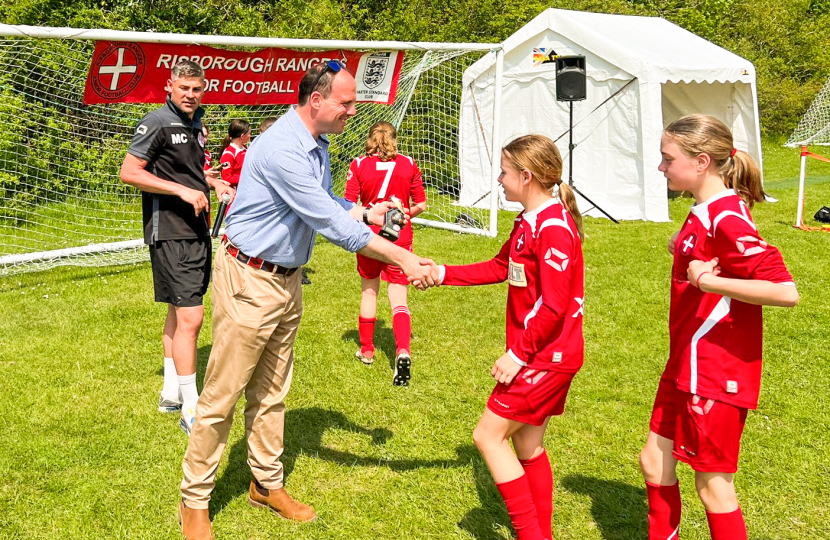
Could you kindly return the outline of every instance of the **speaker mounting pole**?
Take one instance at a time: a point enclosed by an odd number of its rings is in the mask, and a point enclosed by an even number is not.
[[[573,101],[569,101],[569,168],[569,186],[573,187],[573,151],[576,145],[573,144]]]
[[[619,225],[619,222],[575,187],[573,181],[573,154],[576,146],[573,142],[573,102],[586,99],[587,90],[586,71],[586,61],[584,56],[580,55],[573,56],[561,56],[556,59],[556,101],[567,101],[569,105],[569,146],[569,179],[568,184],[570,188],[588,202],[592,207],[597,209],[614,223]]]

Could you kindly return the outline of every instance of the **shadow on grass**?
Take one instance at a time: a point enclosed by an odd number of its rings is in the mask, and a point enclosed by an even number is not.
[[[387,326],[384,319],[378,318],[375,324],[375,331],[373,341],[377,352],[379,350],[385,354],[388,360],[390,369],[394,369],[394,361],[396,353],[396,347],[393,329]],[[360,346],[359,330],[355,328],[345,332],[340,339],[345,342],[352,341],[355,345],[355,350],[359,350]]]
[[[497,489],[487,466],[476,447],[471,444],[458,447],[457,452],[461,460],[472,464],[474,481],[481,506],[471,510],[459,521],[458,526],[466,531],[474,538],[478,540],[503,540],[505,536],[499,531],[506,527],[510,527],[510,520],[501,497]]]
[[[592,501],[591,513],[604,540],[627,540],[633,538],[646,538],[648,529],[647,516],[648,509],[645,488],[616,481],[612,481],[581,475],[568,475],[562,479],[562,485],[568,491],[589,496]]]
[[[359,455],[326,447],[322,442],[324,433],[330,429],[343,430],[371,437],[372,445],[377,446],[385,444],[394,434],[386,428],[369,428],[353,423],[343,413],[316,407],[287,410],[285,417],[285,449],[281,459],[284,466],[286,484],[299,456],[305,455],[350,467],[385,467],[398,472],[418,469],[460,467],[466,465],[470,459],[468,452],[460,452],[456,460],[399,459],[395,460],[366,455]],[[234,443],[230,451],[228,466],[217,480],[211,503],[211,515],[217,514],[235,498],[247,493],[251,478],[251,474],[247,462],[247,445],[244,437]],[[238,407],[240,415],[242,407]]]

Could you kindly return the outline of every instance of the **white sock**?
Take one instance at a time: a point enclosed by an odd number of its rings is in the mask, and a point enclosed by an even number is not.
[[[183,412],[190,408],[195,409],[199,397],[196,382],[196,374],[194,373],[190,375],[178,375],[178,381],[179,387],[182,397],[183,402],[182,406]]]
[[[179,390],[179,382],[173,358],[164,357],[164,381],[161,393],[164,397],[178,402]]]

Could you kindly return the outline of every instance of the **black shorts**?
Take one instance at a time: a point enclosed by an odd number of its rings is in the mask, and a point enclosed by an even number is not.
[[[178,307],[189,307],[201,305],[209,284],[212,260],[211,255],[212,247],[210,239],[182,239],[180,240],[161,240],[150,246],[150,256],[153,274],[155,301],[171,304]]]

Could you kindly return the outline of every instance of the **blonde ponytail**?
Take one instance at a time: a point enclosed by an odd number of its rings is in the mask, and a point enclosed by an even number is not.
[[[583,220],[580,212],[578,208],[574,192],[567,183],[565,183],[560,180],[559,184],[559,197],[563,205],[575,222],[581,241],[584,241]]]
[[[725,185],[733,190],[752,208],[755,202],[759,202],[765,200],[765,194],[763,189],[760,169],[752,158],[747,153],[740,151],[736,151],[734,155],[730,157],[721,169],[720,173]]]

